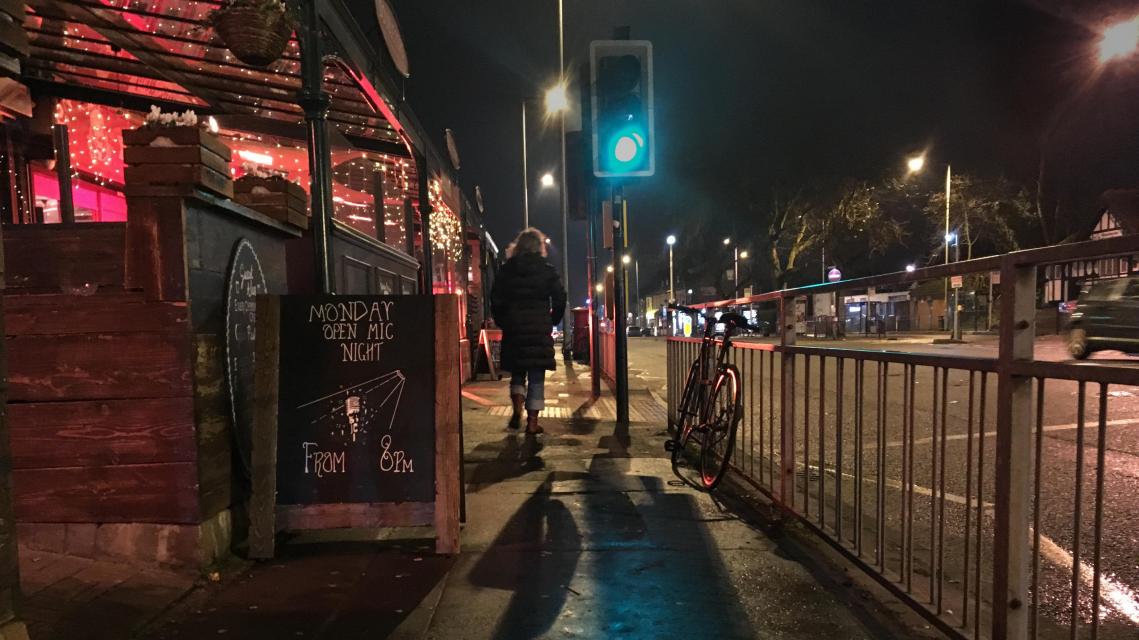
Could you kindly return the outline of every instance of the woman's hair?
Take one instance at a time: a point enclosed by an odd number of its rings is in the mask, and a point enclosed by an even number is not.
[[[547,255],[547,238],[543,232],[533,227],[529,227],[520,232],[513,242],[508,246],[507,250],[508,258],[531,253],[540,255],[544,257]]]

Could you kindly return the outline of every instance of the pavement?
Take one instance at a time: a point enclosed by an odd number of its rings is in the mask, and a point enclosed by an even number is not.
[[[22,548],[20,552],[20,570],[22,598],[20,611],[32,640],[82,640],[90,638],[128,638],[144,629],[194,590],[199,581],[193,576],[153,567],[132,565]]]
[[[466,514],[461,553],[451,558],[432,554],[429,530],[328,532],[295,537],[283,544],[278,558],[198,588],[140,636],[166,640],[209,637],[270,638],[522,639],[527,638],[823,638],[878,639],[936,637],[907,610],[791,522],[781,521],[753,497],[725,489],[718,495],[701,494],[676,481],[662,447],[665,436],[663,408],[643,384],[634,378],[631,404],[639,421],[622,428],[614,423],[612,399],[590,402],[588,370],[577,366],[555,371],[547,382],[548,410],[542,420],[547,433],[537,438],[506,432],[506,381],[472,383],[464,388]]]

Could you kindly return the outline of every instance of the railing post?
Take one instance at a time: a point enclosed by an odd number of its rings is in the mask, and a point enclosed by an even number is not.
[[[1010,364],[1019,360],[1031,360],[1034,354],[1036,265],[1017,265],[1006,255],[1001,268],[1001,288],[1002,296],[998,370],[997,409],[997,438],[995,460],[995,501],[992,640],[1025,640],[1028,634],[1031,542],[1029,505],[1033,494],[1033,480],[1031,452],[1033,420],[1032,377],[1012,375]]]
[[[781,462],[780,499],[784,508],[793,510],[795,477],[794,432],[795,364],[794,354],[784,351],[781,354],[780,379],[781,400],[780,407],[780,433],[781,439],[780,452]],[[785,347],[794,346],[796,341],[796,320],[795,311],[796,307],[794,297],[780,297],[779,318],[781,325],[781,345]]]

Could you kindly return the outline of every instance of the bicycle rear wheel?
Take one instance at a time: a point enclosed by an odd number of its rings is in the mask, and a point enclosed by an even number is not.
[[[722,480],[730,463],[735,443],[737,427],[742,414],[742,387],[738,368],[728,364],[719,371],[712,387],[712,391],[705,405],[699,428],[701,432],[700,471],[700,480],[704,488],[709,491],[715,489]]]

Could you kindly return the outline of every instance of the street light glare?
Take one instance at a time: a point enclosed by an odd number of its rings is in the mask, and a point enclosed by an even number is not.
[[[911,173],[916,173],[922,171],[924,167],[925,161],[924,155],[918,155],[909,158],[906,163],[908,171]]]
[[[556,85],[547,90],[545,97],[546,110],[548,114],[554,114],[568,110],[569,106],[569,102],[565,82]]]
[[[669,235],[666,239],[666,244],[670,246],[674,245],[676,242],[676,237],[673,235]]]
[[[725,237],[723,240],[723,244],[726,246],[731,244],[731,238],[729,237]]]
[[[905,270],[908,273],[912,273],[916,270],[916,266],[912,264],[908,264],[910,265],[906,265]]]
[[[624,255],[623,257],[622,255],[622,263],[628,265],[626,264],[630,264],[632,258],[628,255]]]
[[[740,251],[739,258],[742,259],[747,259],[749,254],[746,250],[741,252]]]
[[[954,233],[947,233],[944,237],[946,243],[952,243],[956,241],[957,235]]]
[[[544,173],[540,179],[540,183],[543,188],[549,188],[554,186],[554,176],[550,173]]]
[[[600,283],[599,283],[595,285],[595,291],[601,294],[604,290],[604,285]]]
[[[613,273],[614,269],[612,265],[607,265],[606,269],[608,273]]]
[[[1105,29],[1102,34],[1099,44],[1099,63],[1105,63],[1132,55],[1139,47],[1139,15],[1128,20],[1117,23]]]

